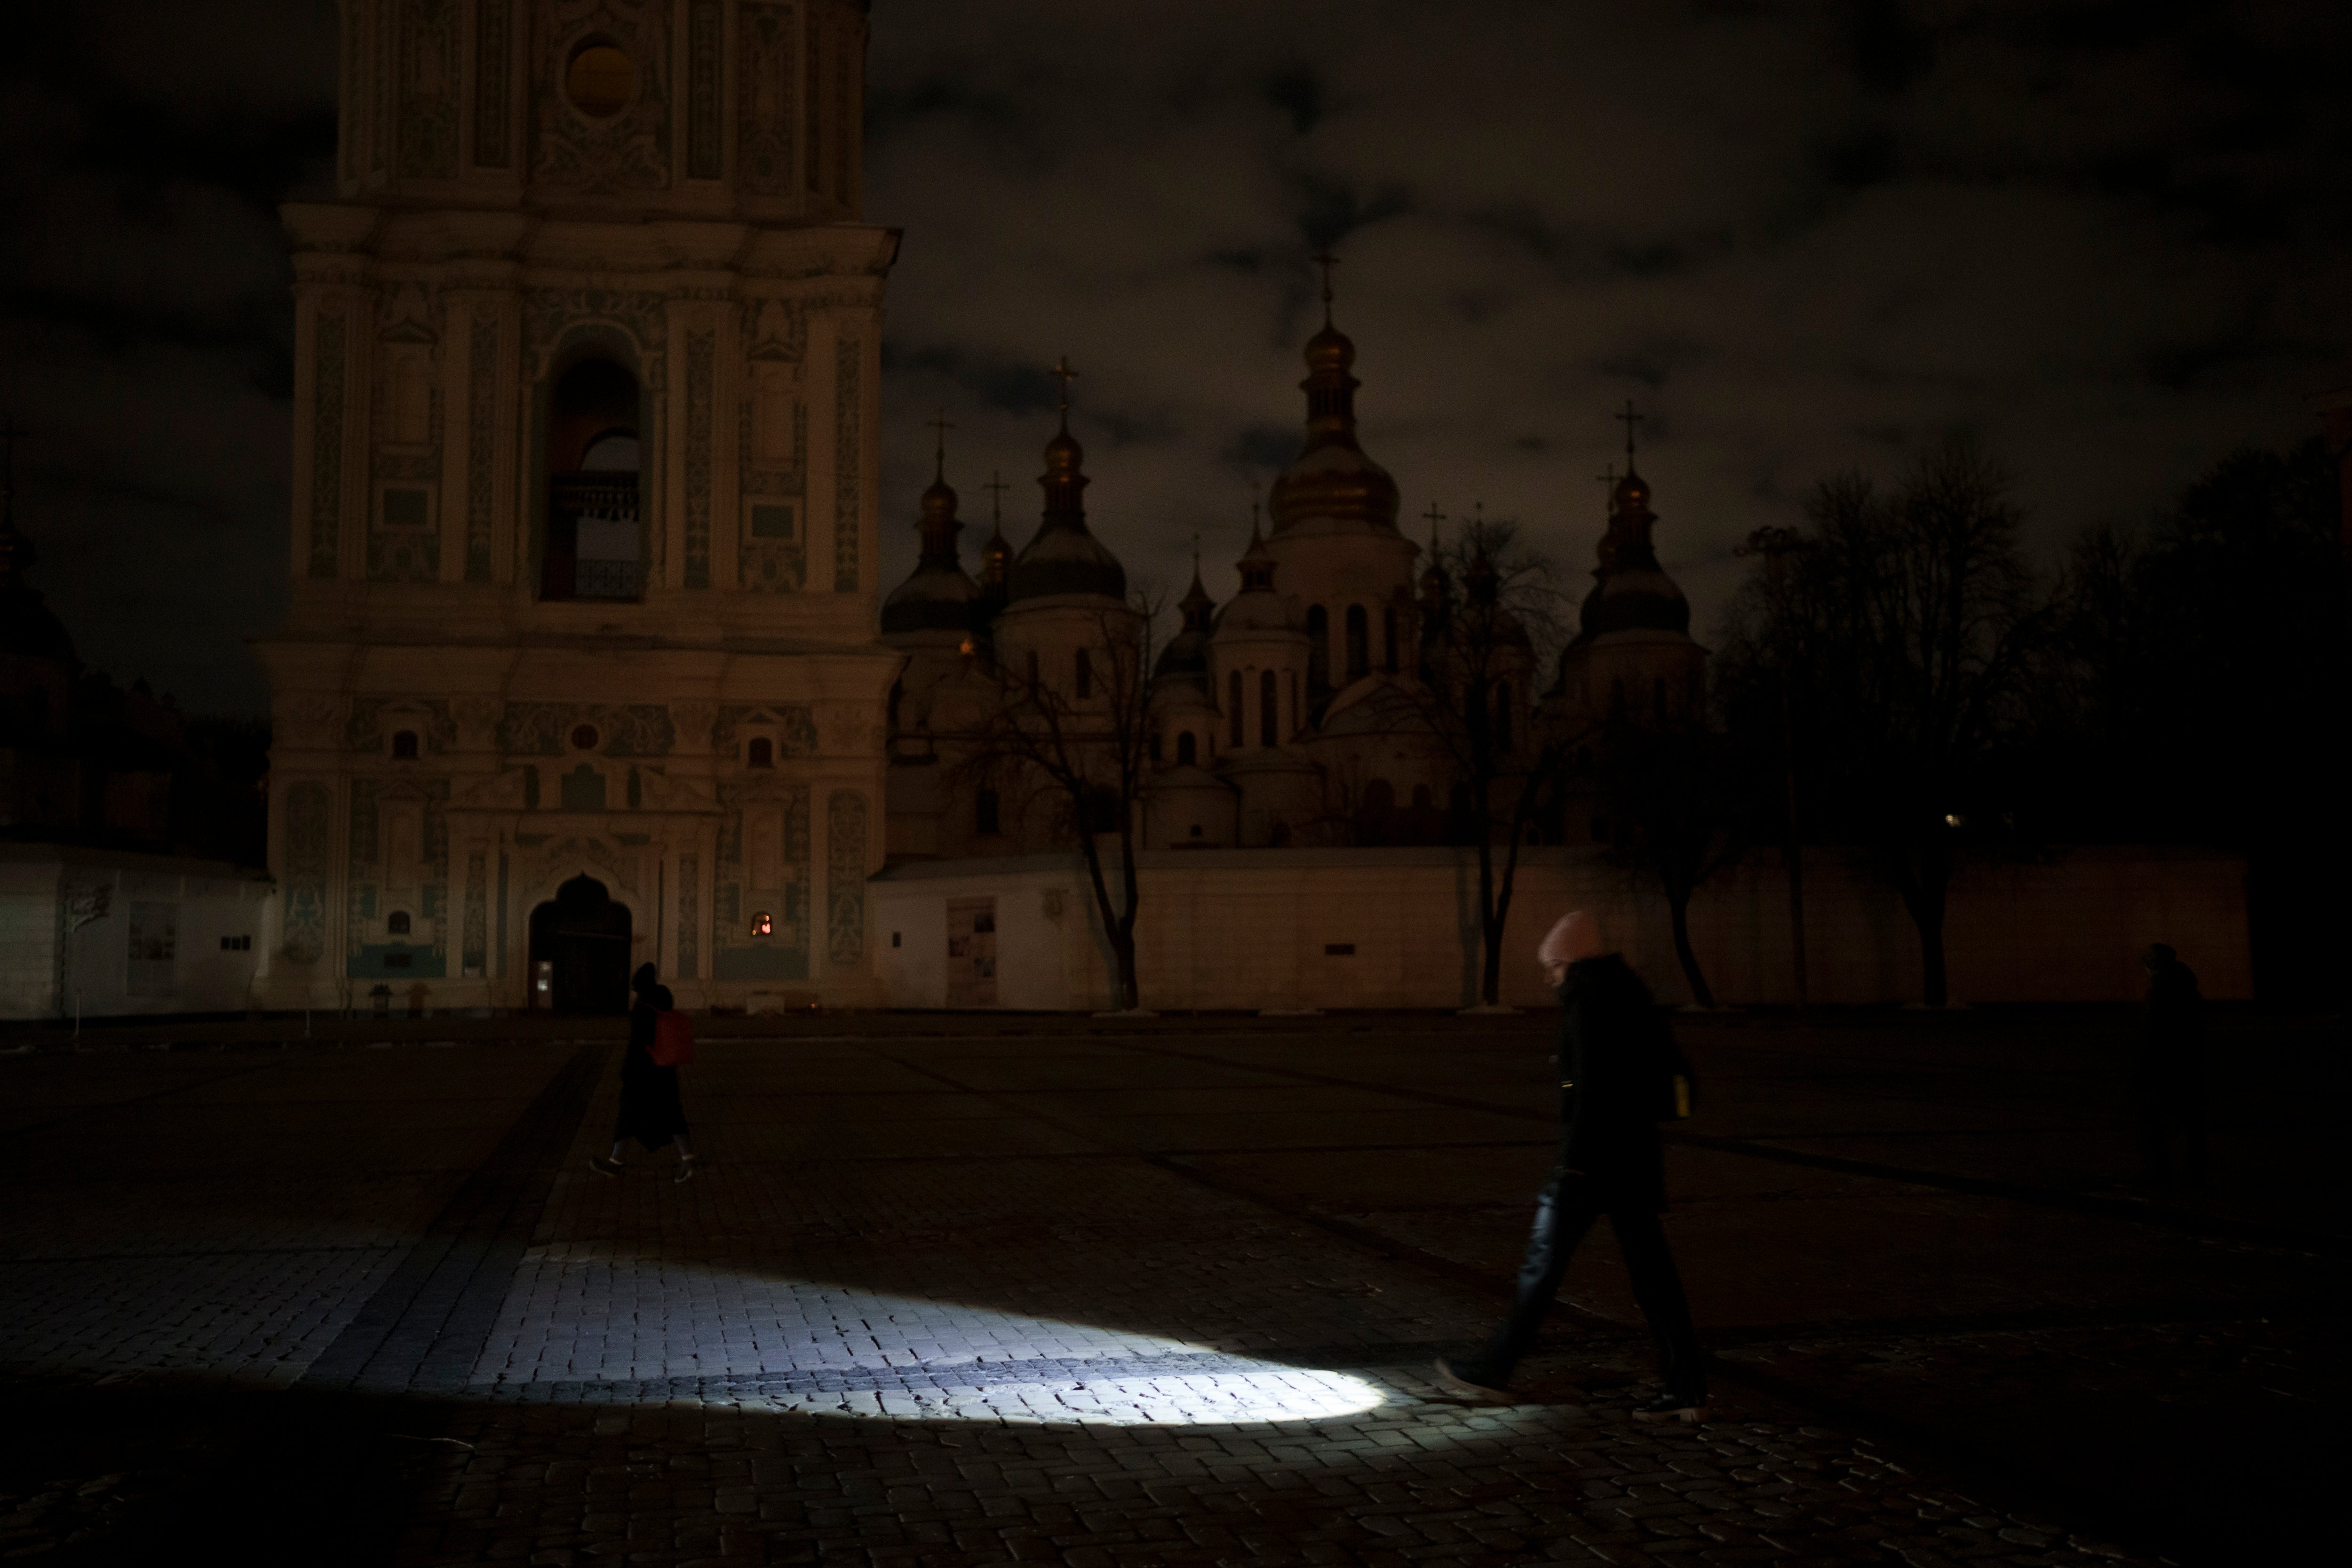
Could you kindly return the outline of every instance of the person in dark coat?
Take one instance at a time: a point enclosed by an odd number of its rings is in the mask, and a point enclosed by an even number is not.
[[[1532,1345],[1579,1244],[1596,1218],[1606,1213],[1657,1348],[1664,1392],[1634,1408],[1637,1419],[1706,1420],[1706,1373],[1685,1296],[1659,1218],[1665,1205],[1662,1147],[1655,1122],[1679,1115],[1695,1080],[1647,987],[1617,953],[1602,953],[1599,922],[1580,910],[1564,917],[1546,937],[1538,952],[1562,1005],[1557,1059],[1561,1085],[1561,1146],[1557,1165],[1539,1197],[1512,1310],[1487,1345],[1473,1357],[1435,1363],[1440,1381],[1456,1393],[1504,1403],[1512,1369]]]
[[[2159,1186],[2172,1186],[2177,1179],[2201,1185],[2207,1177],[2204,1067],[2203,1000],[2194,973],[2168,944],[2157,943],[2148,949],[2141,960],[2148,974],[2137,1081],[2144,1163],[2148,1182]]]
[[[592,1159],[592,1168],[605,1175],[619,1175],[627,1142],[634,1138],[649,1152],[675,1144],[680,1158],[675,1182],[683,1183],[696,1175],[697,1161],[691,1151],[679,1091],[677,1067],[657,1064],[651,1055],[658,1015],[674,1008],[671,990],[658,983],[656,967],[648,962],[637,970],[631,983],[636,999],[630,1015],[629,1037],[621,1069],[622,1085],[614,1141],[609,1155]]]

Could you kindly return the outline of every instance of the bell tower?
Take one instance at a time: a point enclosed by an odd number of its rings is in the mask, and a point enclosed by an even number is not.
[[[653,962],[686,1006],[864,1000],[872,989],[863,881],[880,864],[884,701],[898,657],[876,640],[880,309],[898,235],[860,221],[866,5],[859,0],[343,0],[337,201],[287,205],[298,312],[289,614],[258,649],[274,685],[272,845],[281,913],[261,987],[271,1005],[362,1001],[389,986],[394,1006],[533,1006],[609,993],[609,976],[568,971]],[[540,937],[596,925],[596,942]]]

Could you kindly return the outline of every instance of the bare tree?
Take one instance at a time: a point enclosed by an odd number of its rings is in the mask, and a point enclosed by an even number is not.
[[[1579,737],[1552,732],[1537,716],[1532,689],[1542,658],[1558,642],[1564,605],[1553,562],[1523,543],[1515,521],[1479,518],[1435,550],[1437,573],[1426,579],[1420,679],[1391,688],[1458,781],[1468,839],[1477,853],[1482,956],[1480,992],[1482,1005],[1498,1005],[1503,938],[1513,897],[1521,847],[1526,845]]]
[[[1748,791],[1731,744],[1694,716],[1690,721],[1655,727],[1621,723],[1610,725],[1601,750],[1602,789],[1614,853],[1654,874],[1667,903],[1675,948],[1696,1004],[1711,1010],[1717,1004],[1689,937],[1688,908],[1699,886],[1740,858],[1748,844],[1744,807]]]
[[[1999,818],[1990,793],[1999,752],[2017,727],[2034,649],[2053,615],[2017,543],[2021,516],[2009,475],[1970,441],[1958,437],[1916,462],[1892,494],[1882,494],[1866,476],[1850,473],[1823,481],[1810,506],[1814,547],[1794,559],[1778,595],[1751,583],[1733,614],[1731,649],[1793,650],[1799,742],[1820,788],[1822,819],[1856,833],[1871,847],[1914,921],[1921,942],[1924,1002],[1942,1006],[1948,999],[1944,930],[1948,889],[1964,838],[1982,836]]]
[[[1139,594],[1128,608],[1100,610],[1076,654],[1085,670],[1084,689],[1020,669],[999,668],[999,700],[971,733],[967,759],[958,766],[965,783],[1020,791],[1025,818],[1040,815],[1056,837],[1074,837],[1083,859],[1099,921],[1113,952],[1119,1008],[1132,1012],[1141,1007],[1134,934],[1139,902],[1135,839],[1152,768],[1149,752],[1156,704],[1150,677],[1159,605]],[[1104,863],[1104,839],[1117,837],[1118,889],[1116,899]]]

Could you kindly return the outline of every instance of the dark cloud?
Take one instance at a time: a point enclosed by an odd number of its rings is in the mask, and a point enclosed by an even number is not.
[[[1485,503],[1580,572],[1600,532],[1601,466],[1622,456],[1612,414],[1629,395],[1651,411],[1642,461],[1656,488],[1662,552],[1693,595],[1703,630],[1741,569],[1729,550],[1754,525],[1790,520],[1815,477],[1855,463],[1885,468],[1954,428],[1974,428],[2012,468],[2045,544],[2093,518],[2142,516],[2231,446],[2299,439],[2309,391],[2352,379],[2350,105],[2342,5],[2261,0],[1705,0],[1653,5],[1492,0],[1475,5],[1150,0],[1109,10],[1074,0],[875,0],[867,216],[908,231],[891,290],[886,405],[886,569],[907,571],[936,409],[953,419],[949,468],[976,517],[991,469],[1014,479],[1008,531],[1027,538],[1057,353],[1072,356],[1095,522],[1138,577],[1183,583],[1196,531],[1221,597],[1247,528],[1249,495],[1297,451],[1300,346],[1321,320],[1311,253],[1338,248],[1338,319],[1359,342],[1365,443],[1399,480],[1409,514]],[[95,0],[30,9],[0,60],[0,404],[32,428],[19,512],[44,549],[39,576],[95,663],[175,689],[191,708],[257,706],[261,684],[238,642],[279,614],[286,549],[288,270],[272,208],[289,192],[319,190],[331,141],[336,8],[327,0]]]

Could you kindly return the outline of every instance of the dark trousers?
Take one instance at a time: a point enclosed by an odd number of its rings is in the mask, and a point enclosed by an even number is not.
[[[1504,1386],[1516,1362],[1530,1349],[1578,1246],[1599,1215],[1607,1215],[1629,1274],[1635,1299],[1652,1331],[1666,1392],[1696,1405],[1706,1398],[1706,1374],[1686,1299],[1654,1202],[1644,1195],[1612,1194],[1607,1183],[1584,1174],[1557,1169],[1539,1196],[1511,1314],[1476,1360],[1474,1382]]]

